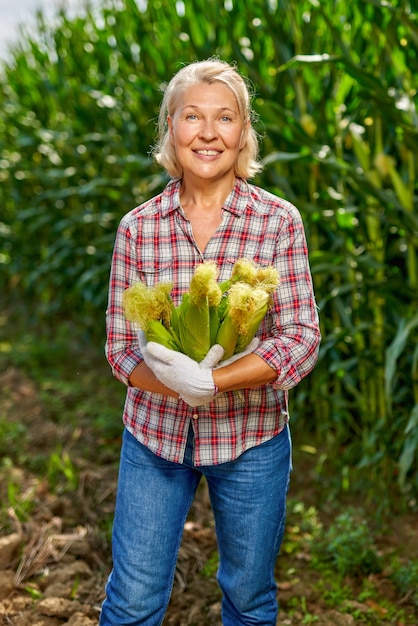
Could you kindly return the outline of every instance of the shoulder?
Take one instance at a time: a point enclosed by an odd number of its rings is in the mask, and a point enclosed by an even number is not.
[[[252,184],[248,184],[248,187],[252,202],[258,212],[279,216],[283,218],[300,220],[300,213],[296,206],[289,201],[263,188]]]
[[[121,222],[127,224],[131,224],[140,219],[153,216],[160,211],[161,204],[161,200],[162,194],[159,194],[145,201],[141,204],[137,206],[123,216]]]
[[[175,205],[175,200],[178,196],[178,189],[179,185],[177,180],[171,180],[165,187],[162,192],[147,200],[134,208],[123,216],[120,222],[120,228],[126,228],[130,229],[135,228],[139,221],[146,219],[155,219],[157,215],[163,215],[170,211]]]

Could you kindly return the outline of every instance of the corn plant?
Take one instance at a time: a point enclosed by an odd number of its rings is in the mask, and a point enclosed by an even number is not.
[[[418,219],[416,201],[417,114],[416,110],[418,25],[412,1],[343,0],[260,0],[234,1],[196,0],[148,2],[106,0],[72,19],[61,9],[52,28],[39,12],[37,35],[22,40],[2,68],[0,86],[0,256],[2,288],[8,299],[26,304],[28,314],[55,324],[60,319],[75,319],[102,341],[110,254],[117,224],[123,214],[161,189],[166,179],[149,158],[163,85],[183,63],[216,55],[236,63],[253,85],[264,170],[254,181],[297,204],[305,221],[323,336],[319,363],[311,376],[300,385],[293,397],[294,427],[319,438],[333,464],[347,469],[345,485],[368,484],[371,497],[381,496],[396,480],[412,502],[417,483],[418,415],[418,270],[417,265]]]

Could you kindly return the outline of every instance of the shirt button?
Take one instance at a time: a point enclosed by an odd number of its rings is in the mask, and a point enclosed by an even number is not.
[[[199,416],[197,413],[194,413],[192,417],[193,417],[194,420],[197,420]]]

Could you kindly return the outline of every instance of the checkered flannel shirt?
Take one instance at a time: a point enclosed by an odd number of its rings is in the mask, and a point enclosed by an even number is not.
[[[246,450],[270,439],[279,433],[288,421],[288,391],[310,372],[316,363],[320,339],[318,318],[309,266],[305,234],[300,214],[292,204],[239,178],[224,204],[221,223],[203,252],[196,245],[191,226],[180,205],[180,180],[171,180],[160,194],[134,209],[122,218],[117,232],[112,260],[106,321],[107,329],[106,355],[115,377],[128,387],[123,415],[125,427],[144,445],[154,453],[173,462],[182,463],[190,424],[193,428],[195,437],[194,461],[196,466],[217,464],[234,460]],[[253,388],[221,393],[208,405],[192,408],[181,400],[129,386],[129,376],[142,359],[137,340],[137,330],[125,318],[121,302],[124,289],[141,280],[150,287],[158,282],[170,282],[174,285],[171,294],[175,304],[179,303],[189,284],[196,265],[206,260],[215,260],[220,270],[219,282],[229,278],[235,260],[246,257],[261,265],[274,265],[280,274],[280,284],[273,298],[273,305],[259,329],[260,344],[255,352],[278,372],[276,382]]]

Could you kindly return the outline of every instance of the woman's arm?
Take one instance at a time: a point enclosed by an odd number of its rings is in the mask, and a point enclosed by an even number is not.
[[[152,371],[143,360],[142,362],[135,367],[129,378],[129,384],[134,387],[140,388],[140,389],[154,393],[157,393],[178,398],[179,394],[166,386],[158,380]]]
[[[219,367],[213,371],[213,379],[220,392],[223,392],[255,387],[274,382],[278,376],[278,372],[267,364],[262,358],[252,352],[251,354],[245,356],[231,364],[224,367]]]

